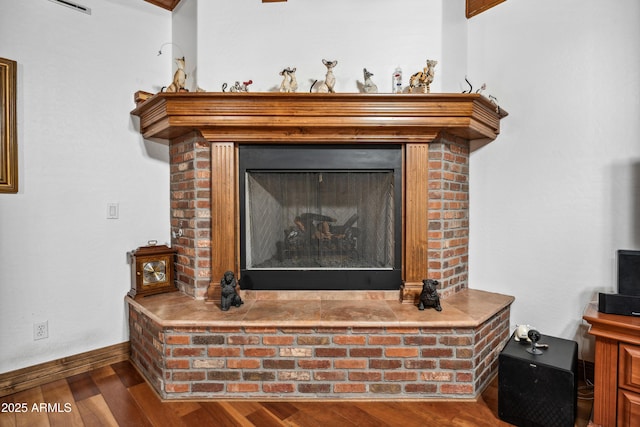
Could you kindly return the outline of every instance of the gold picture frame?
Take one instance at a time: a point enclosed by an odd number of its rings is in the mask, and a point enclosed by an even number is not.
[[[10,59],[0,58],[0,193],[18,193],[18,161],[17,148],[16,96],[17,78],[17,62]]]

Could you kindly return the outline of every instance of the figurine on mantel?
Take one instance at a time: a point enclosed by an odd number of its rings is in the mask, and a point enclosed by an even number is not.
[[[221,288],[221,311],[228,311],[231,306],[240,307],[244,303],[241,298],[237,293],[236,288],[237,282],[234,273],[231,271],[226,271],[223,276],[220,282]]]
[[[437,311],[442,311],[442,308],[440,304],[440,299],[438,294],[436,288],[439,284],[438,280],[430,279],[423,279],[423,287],[422,291],[420,295],[418,309],[423,311],[425,308],[433,307]]]
[[[236,81],[234,85],[229,88],[229,92],[249,92],[248,87],[254,82],[251,80],[250,80],[243,82],[241,85],[239,81]],[[226,92],[226,88],[228,87],[228,83],[223,83],[222,88],[222,92]]]
[[[371,80],[371,78],[374,74],[370,72],[365,68],[363,70],[364,78],[364,82],[363,89],[364,93],[378,93],[378,88],[376,84]]]
[[[335,93],[334,87],[335,85],[336,79],[333,73],[333,69],[337,64],[338,60],[330,61],[323,59],[322,61],[327,69],[325,80],[319,84],[316,93]],[[312,85],[310,91],[313,91],[313,87],[318,83],[317,79]]]
[[[298,85],[295,73],[296,71],[296,67],[292,68],[288,67],[284,69],[279,73],[283,78],[280,87],[280,92],[289,93],[296,92]]]
[[[172,83],[166,88],[165,92],[185,92],[189,90],[185,89],[186,78],[187,76],[184,70],[185,68],[185,60],[184,56],[181,58],[176,58],[175,60],[178,68],[175,73],[173,79]]]
[[[423,70],[412,75],[410,79],[409,92],[413,93],[413,88],[418,87],[422,89],[422,93],[430,93],[430,85],[433,81],[435,76],[435,67],[439,61],[433,60],[426,60],[427,66]]]

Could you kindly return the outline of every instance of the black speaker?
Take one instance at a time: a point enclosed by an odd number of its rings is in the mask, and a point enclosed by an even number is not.
[[[517,342],[511,337],[499,356],[499,369],[498,410],[500,419],[517,426],[526,427],[574,427],[577,409],[577,342],[543,335],[538,344],[547,344],[548,348],[541,350],[543,354],[532,354],[526,350],[531,348],[531,343]]]
[[[640,251],[630,250],[617,250],[618,266],[618,294],[625,295],[640,296]]]
[[[611,294],[599,293],[598,311],[603,313],[633,316],[640,316],[640,296],[625,295],[617,294]]]

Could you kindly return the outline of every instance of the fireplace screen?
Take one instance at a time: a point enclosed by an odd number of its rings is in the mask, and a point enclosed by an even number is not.
[[[399,146],[377,145],[340,146],[328,145],[302,146],[257,144],[239,146],[240,244],[240,287],[244,289],[265,290],[393,290],[401,287],[401,265],[402,251],[401,212],[402,152]]]
[[[248,269],[307,269],[392,269],[394,265],[394,176],[392,171],[358,171],[354,172],[328,171],[293,171],[261,172],[247,172],[246,179],[246,265]]]

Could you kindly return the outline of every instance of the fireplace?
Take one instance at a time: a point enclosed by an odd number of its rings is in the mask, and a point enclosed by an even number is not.
[[[401,181],[402,150],[400,146],[284,146],[244,145],[239,148],[240,250],[240,285],[242,289],[263,290],[399,290],[401,285]]]
[[[139,104],[133,114],[139,116],[143,136],[170,140],[171,172],[171,223],[174,236],[172,246],[178,249],[176,280],[181,291],[198,299],[218,297],[216,289],[224,271],[234,271],[245,291],[269,289],[281,292],[324,289],[345,290],[345,284],[356,290],[386,289],[397,290],[400,301],[413,304],[420,293],[423,279],[430,278],[440,281],[439,293],[445,298],[467,288],[469,152],[498,137],[500,120],[506,113],[479,94],[391,94],[161,93]],[[366,204],[340,200],[284,209],[279,205],[295,203],[270,195],[276,185],[268,182],[275,167],[288,180],[322,181],[321,187],[338,186],[329,193],[338,194],[341,181],[380,181],[379,186],[393,185],[392,197],[381,202],[393,216],[373,214]],[[245,197],[253,184],[264,197],[265,209],[280,210],[278,224],[266,222],[264,231],[251,230]],[[286,232],[302,232],[298,224],[324,236],[314,240],[306,228],[307,239],[287,239]],[[382,162],[367,166],[371,153],[393,152],[390,164]],[[262,164],[246,164],[245,153],[253,151]],[[376,234],[385,244],[370,245],[363,242]],[[382,221],[381,230],[371,232],[370,223]],[[322,193],[321,189],[303,191],[309,197]],[[352,189],[383,197],[384,192]],[[344,264],[356,260],[360,265]],[[281,263],[274,269],[273,260]]]
[[[204,93],[160,93],[139,104],[133,114],[138,116],[144,138],[170,139],[172,246],[178,250],[176,263],[178,291],[135,300],[128,298],[132,361],[164,399],[240,398],[273,399],[292,398],[475,398],[496,374],[499,350],[508,338],[511,297],[468,288],[469,157],[472,150],[496,138],[502,114],[492,102],[477,94],[366,95],[362,94]],[[244,305],[225,312],[215,304],[220,277],[229,269],[239,277]],[[438,279],[443,311],[419,310],[414,305],[425,278]]]

